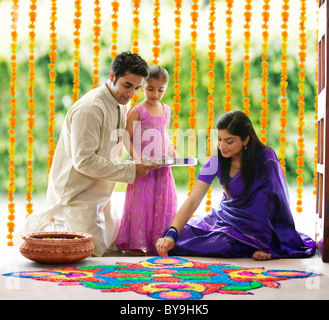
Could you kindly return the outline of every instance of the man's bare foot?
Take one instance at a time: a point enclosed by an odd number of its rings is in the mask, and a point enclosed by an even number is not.
[[[260,250],[259,251],[255,251],[253,255],[253,259],[258,261],[262,261],[271,259],[271,254],[267,254],[264,252]]]

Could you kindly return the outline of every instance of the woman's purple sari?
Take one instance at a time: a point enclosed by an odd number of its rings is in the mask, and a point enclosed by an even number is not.
[[[267,147],[260,155],[260,160],[256,168],[256,174],[253,185],[247,196],[242,197],[244,186],[242,176],[240,172],[230,179],[230,197],[226,197],[225,193],[218,207],[211,210],[207,216],[197,215],[190,220],[181,231],[175,247],[170,253],[176,255],[205,256],[219,256],[228,258],[241,257],[251,257],[254,251],[261,250],[267,253],[271,253],[272,258],[291,258],[308,257],[314,255],[316,250],[316,243],[307,236],[296,231],[289,204],[289,200],[286,182],[282,169],[273,150]],[[216,176],[220,179],[220,165],[217,156],[213,156],[201,170],[198,179],[211,185]]]

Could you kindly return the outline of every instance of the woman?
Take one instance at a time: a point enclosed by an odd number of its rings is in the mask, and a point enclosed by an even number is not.
[[[273,150],[262,144],[258,138],[248,117],[242,112],[236,111],[226,113],[219,118],[216,127],[218,131],[218,155],[212,157],[202,169],[190,195],[176,215],[172,225],[167,231],[164,236],[158,240],[156,245],[159,255],[164,256],[168,254],[196,256],[216,256],[230,258],[252,257],[256,260],[266,260],[274,258],[308,257],[314,255],[316,250],[315,242],[307,236],[299,233],[295,229],[293,218],[290,209],[286,181],[281,167]],[[217,208],[213,208],[208,215],[204,216],[197,215],[189,219],[198,207],[216,176],[219,180],[224,189],[223,197]]]

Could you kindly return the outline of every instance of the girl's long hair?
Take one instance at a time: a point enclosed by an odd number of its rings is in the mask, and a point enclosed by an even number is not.
[[[221,116],[218,120],[216,126],[218,130],[226,129],[231,134],[240,137],[243,142],[248,136],[250,136],[246,151],[243,147],[242,158],[241,174],[245,185],[243,195],[245,196],[251,188],[255,175],[255,165],[259,159],[259,151],[260,151],[267,147],[260,141],[256,133],[248,116],[244,113],[240,111],[230,111]],[[218,156],[221,167],[221,182],[225,189],[227,194],[229,195],[229,176],[231,165],[231,158],[227,158],[223,157],[218,147]]]

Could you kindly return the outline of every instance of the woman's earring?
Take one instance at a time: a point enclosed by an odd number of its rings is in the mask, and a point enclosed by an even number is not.
[[[247,145],[244,145],[244,150],[247,150]]]

